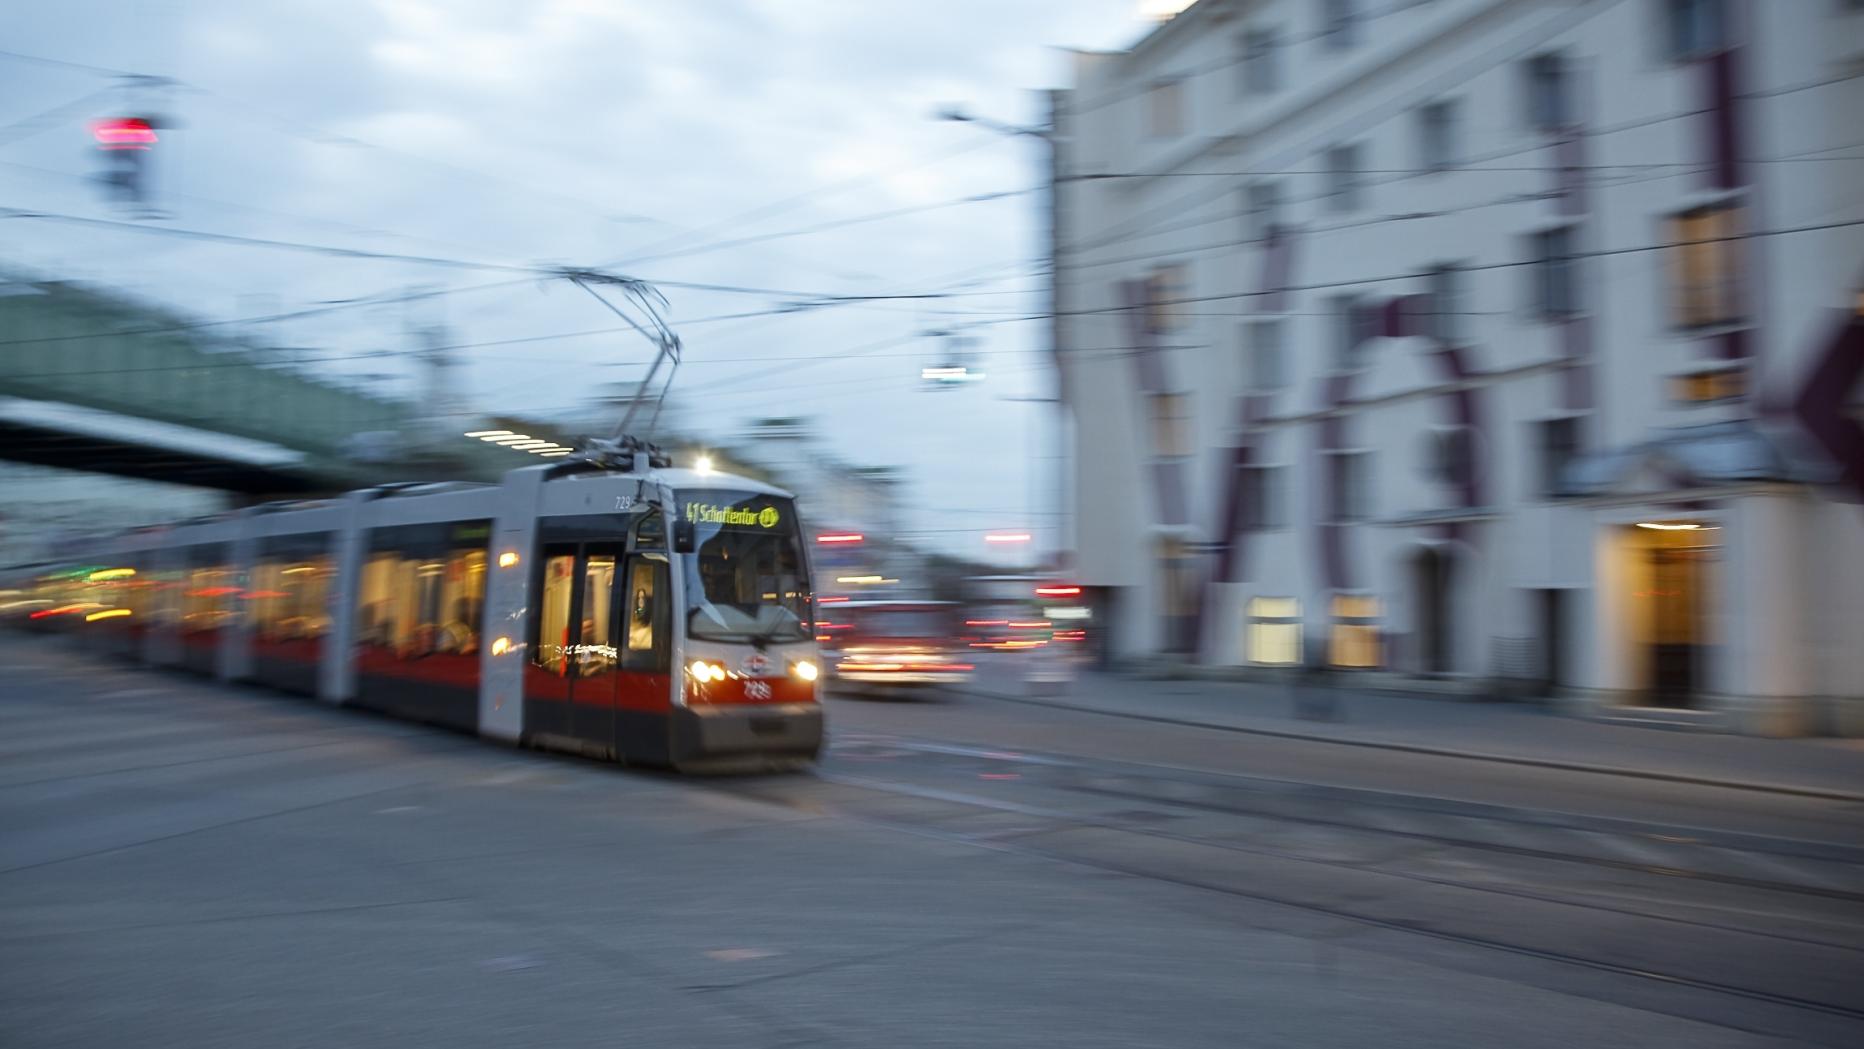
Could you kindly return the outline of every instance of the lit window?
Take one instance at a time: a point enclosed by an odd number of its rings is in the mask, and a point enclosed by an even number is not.
[[[1155,138],[1175,137],[1183,133],[1184,116],[1183,111],[1183,87],[1179,80],[1165,80],[1153,84],[1147,92],[1147,106],[1149,134]]]
[[[1378,598],[1368,595],[1341,595],[1334,596],[1332,607],[1332,625],[1329,643],[1329,661],[1333,666],[1353,668],[1375,667],[1381,664],[1378,618],[1380,612]]]
[[[1302,629],[1298,599],[1290,597],[1257,597],[1250,600],[1247,607],[1248,621],[1246,643],[1246,657],[1250,663],[1266,665],[1292,665],[1301,661]]]
[[[1741,320],[1740,287],[1740,241],[1733,239],[1741,234],[1741,206],[1730,204],[1694,209],[1671,218],[1670,227],[1674,322],[1680,327],[1689,328],[1737,323]]]

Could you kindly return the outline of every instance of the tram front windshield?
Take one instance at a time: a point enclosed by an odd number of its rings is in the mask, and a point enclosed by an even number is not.
[[[684,492],[679,514],[694,527],[695,552],[684,557],[689,637],[726,642],[780,642],[808,640],[812,635],[810,625],[811,595],[792,504],[787,498],[716,491]]]

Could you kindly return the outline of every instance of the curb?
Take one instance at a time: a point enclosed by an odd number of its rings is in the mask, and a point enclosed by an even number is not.
[[[1864,803],[1864,793],[1858,793],[1747,780],[1733,780],[1625,767],[1496,754],[1487,752],[1383,741],[1348,739],[1294,731],[1220,724],[1184,718],[1103,709],[1031,697],[1013,696],[961,688],[946,688],[948,692],[977,698],[1064,710],[1086,714],[1219,731],[1486,762],[1713,787],[1853,803]]]

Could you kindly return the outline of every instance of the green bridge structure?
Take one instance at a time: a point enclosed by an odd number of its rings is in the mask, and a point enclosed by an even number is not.
[[[219,489],[251,498],[313,495],[400,481],[493,479],[506,470],[537,461],[530,456],[457,436],[473,419],[428,419],[429,405],[377,394],[312,374],[288,358],[323,356],[317,351],[286,351],[258,343],[236,331],[235,324],[206,321],[94,286],[0,274],[0,459]],[[529,433],[560,440],[534,423],[523,423]]]

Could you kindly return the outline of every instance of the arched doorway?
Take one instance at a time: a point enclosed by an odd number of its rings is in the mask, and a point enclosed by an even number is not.
[[[1435,675],[1448,674],[1452,666],[1452,578],[1454,559],[1443,547],[1431,545],[1419,549],[1412,562],[1416,617],[1414,623],[1418,670],[1425,674]]]

